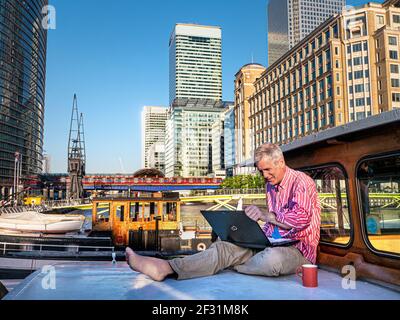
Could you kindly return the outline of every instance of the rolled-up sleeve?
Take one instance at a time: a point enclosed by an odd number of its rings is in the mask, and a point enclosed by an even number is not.
[[[312,201],[307,189],[304,185],[299,185],[294,192],[293,197],[289,202],[287,207],[280,208],[278,212],[276,212],[276,220],[279,222],[287,225],[294,229],[293,231],[301,230],[309,226],[311,222],[312,208]]]

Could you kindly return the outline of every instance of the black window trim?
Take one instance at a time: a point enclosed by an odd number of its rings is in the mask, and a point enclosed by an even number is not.
[[[346,194],[348,206],[348,210],[350,227],[350,238],[349,242],[345,245],[333,242],[323,241],[320,236],[319,244],[321,244],[346,250],[351,248],[353,246],[354,238],[354,222],[352,218],[352,206],[351,202],[349,198],[349,180],[347,172],[344,166],[339,162],[330,162],[311,166],[300,167],[295,170],[304,172],[306,170],[312,170],[330,167],[335,166],[340,168],[345,178],[346,190]]]
[[[362,207],[360,188],[359,181],[357,173],[360,166],[362,162],[374,160],[378,159],[382,159],[397,155],[400,156],[400,150],[395,150],[397,151],[392,151],[370,155],[365,156],[359,159],[355,167],[355,172],[354,172],[356,180],[356,193],[358,205],[360,222],[361,222],[361,233],[364,243],[369,250],[374,254],[380,257],[400,259],[400,254],[393,253],[385,251],[377,250],[372,244],[369,239],[367,232],[366,226],[366,222],[363,216],[364,214]]]

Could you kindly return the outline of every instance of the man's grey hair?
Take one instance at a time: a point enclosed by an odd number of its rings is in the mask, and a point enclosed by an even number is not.
[[[273,160],[278,160],[284,157],[282,151],[278,145],[271,143],[266,143],[261,145],[255,150],[254,157],[254,163],[256,166],[258,162],[262,159],[266,157],[270,158]]]

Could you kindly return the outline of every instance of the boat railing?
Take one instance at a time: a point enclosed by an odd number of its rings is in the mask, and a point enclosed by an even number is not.
[[[110,250],[108,251],[112,252],[116,251],[114,246],[93,246],[77,245],[73,244],[69,245],[54,245],[50,244],[28,243],[20,243],[0,242],[0,250],[4,256],[9,252],[28,252],[36,251],[34,252],[51,251],[48,249],[66,249],[64,250],[54,250],[60,252],[64,251],[65,252],[72,252],[77,253],[85,251],[105,251]],[[33,248],[38,248],[34,251]]]
[[[32,211],[41,212],[45,210],[45,207],[40,205],[32,205],[30,206],[22,206],[8,207],[0,208],[0,214],[21,213],[21,212]]]
[[[0,214],[5,213],[18,213],[26,211],[31,211],[42,212],[51,210],[57,208],[70,207],[86,205],[91,204],[91,198],[85,198],[83,199],[78,199],[58,200],[54,200],[44,201],[39,205],[32,204],[32,205],[13,206],[5,207],[0,207]]]
[[[82,199],[71,199],[57,200],[53,200],[43,201],[42,204],[47,207],[51,209],[54,208],[64,207],[68,207],[84,205],[91,204],[91,199],[89,198],[84,198]]]

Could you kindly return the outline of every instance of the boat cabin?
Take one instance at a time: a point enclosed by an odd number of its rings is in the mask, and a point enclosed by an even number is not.
[[[400,110],[395,110],[308,136],[283,146],[282,148],[288,166],[303,171],[312,177],[316,183],[321,203],[321,234],[318,258],[318,264],[341,271],[344,265],[353,265],[358,276],[399,286],[400,282]]]
[[[110,197],[94,198],[92,202],[92,231],[94,234],[105,233],[111,233],[114,245],[117,246],[129,246],[141,250],[159,250],[171,246],[168,242],[174,242],[170,239],[179,236],[180,206],[179,193],[165,193],[157,192],[155,193],[139,193],[133,197]]]

